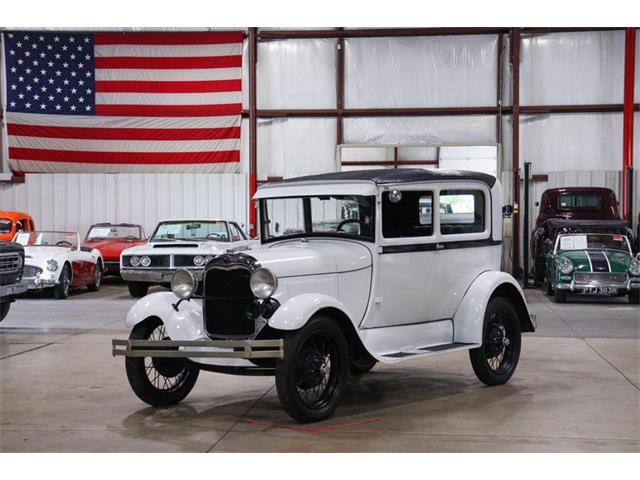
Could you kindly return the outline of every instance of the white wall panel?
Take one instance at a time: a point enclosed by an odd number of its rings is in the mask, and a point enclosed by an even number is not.
[[[359,108],[465,106],[481,106],[494,105],[496,101],[497,35],[476,35],[472,36],[367,38],[345,39],[345,76],[346,80],[345,101],[348,108]]]
[[[99,222],[128,222],[142,224],[146,232],[150,234],[159,220],[169,218],[219,218],[232,219],[247,225],[247,178],[245,174],[124,174],[118,175],[96,174],[60,174],[54,175],[28,174],[24,184],[0,184],[0,210],[17,210],[29,212],[34,218],[39,229],[72,230],[84,235],[91,224]]]
[[[622,103],[623,97],[624,45],[624,31],[537,34],[522,37],[521,82],[521,105]]]

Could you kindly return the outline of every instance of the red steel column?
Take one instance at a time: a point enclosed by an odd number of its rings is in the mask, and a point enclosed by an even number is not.
[[[623,126],[623,156],[622,169],[621,196],[622,214],[624,219],[630,220],[629,215],[631,208],[629,204],[630,193],[629,190],[630,181],[629,174],[629,167],[633,167],[633,149],[634,91],[635,59],[636,28],[627,28],[625,31],[625,55],[624,78],[624,103]]]
[[[249,43],[249,132],[250,139],[249,144],[249,212],[249,233],[251,237],[255,237],[257,230],[257,214],[255,204],[252,200],[257,188],[257,119],[256,96],[256,74],[257,52],[257,27],[250,27],[248,39]]]
[[[518,210],[514,209],[512,217],[513,235],[512,233],[513,269],[513,273],[517,274],[520,262],[520,212],[521,208],[520,201],[520,170],[519,172],[520,158],[519,152],[520,134],[519,128],[520,120],[520,97],[519,93],[520,83],[520,50],[521,32],[520,28],[513,28],[511,35],[512,61],[512,183],[512,204],[518,206]],[[524,245],[523,248],[528,248],[528,245]]]

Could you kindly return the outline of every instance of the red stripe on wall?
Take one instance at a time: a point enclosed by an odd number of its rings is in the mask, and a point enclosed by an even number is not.
[[[108,104],[97,104],[95,109],[96,115],[103,116],[125,116],[178,117],[216,116],[233,115],[240,115],[242,108],[241,102],[232,104],[198,105],[130,105]]]
[[[240,127],[214,128],[193,128],[171,129],[137,128],[101,128],[79,127],[57,127],[33,125],[10,124],[8,126],[8,134],[15,136],[39,137],[69,139],[118,140],[168,141],[203,140],[240,139]]]
[[[104,152],[52,150],[40,149],[19,148],[9,147],[9,160],[27,160],[55,162],[99,164],[180,164],[197,164],[216,163],[239,162],[240,158],[239,150],[211,152],[158,153],[118,152]]]
[[[95,57],[95,69],[194,69],[217,68],[228,68],[241,67],[242,63],[242,55],[230,55],[226,56],[181,57]]]
[[[190,93],[213,92],[220,92],[241,91],[241,79],[234,79],[232,80],[192,81],[95,81],[95,88],[96,92],[115,92],[138,93]]]
[[[94,33],[94,43],[97,45],[113,45],[117,44],[136,45],[168,45],[215,44],[242,43],[244,34],[241,32],[209,32],[155,33],[133,32],[123,32],[119,33]]]

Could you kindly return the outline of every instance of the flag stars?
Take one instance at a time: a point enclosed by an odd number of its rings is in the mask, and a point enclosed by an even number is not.
[[[16,73],[17,72],[17,68],[16,67],[12,67],[11,70],[12,73]]]
[[[34,102],[35,101],[39,100],[39,98],[40,98],[38,94],[37,94],[33,95]]]
[[[91,59],[91,57],[88,53],[86,56],[85,54],[85,60],[87,60],[87,61]]]
[[[15,101],[11,101],[13,102],[10,102],[10,105],[12,108],[16,106],[16,102]]]
[[[11,50],[9,51],[10,55],[14,56],[15,54],[15,50]]]
[[[51,61],[49,61],[48,64],[49,67],[53,67],[54,65],[55,64]]]
[[[72,43],[76,42],[75,41],[75,39],[72,35],[70,38],[69,36],[69,41]]]
[[[41,35],[39,38],[39,41],[44,41],[45,37],[44,39],[44,36]]]
[[[65,45],[62,46],[62,51],[65,51],[69,48]]]
[[[69,74],[73,77],[77,77],[75,76],[77,75],[75,71],[73,71]]]
[[[36,77],[33,79],[34,83],[39,83],[39,79],[40,78]]]
[[[83,49],[83,47],[79,45],[78,47],[77,45],[77,49],[80,53]]]
[[[16,45],[19,49],[20,48],[22,47],[22,43],[21,42],[17,42]]]
[[[61,71],[58,70],[55,72],[56,76],[61,76]]]
[[[89,43],[90,41],[89,37],[84,37],[84,43]]]
[[[92,76],[91,72],[87,71],[86,73],[86,77],[90,77]]]
[[[47,55],[43,52],[42,52],[39,54],[41,58],[45,58],[46,56]]]
[[[12,90],[16,90],[17,89],[17,85],[16,84],[12,84],[11,87]]]
[[[68,68],[69,64],[66,62],[64,62],[63,65],[64,68]]]
[[[31,108],[31,103],[27,102],[25,105],[26,108]]]
[[[21,65],[24,63],[22,59],[18,59],[17,62],[20,66]]]
[[[13,38],[14,36],[14,34],[13,33],[9,33],[8,36],[8,38]]]
[[[44,110],[46,109],[46,104],[42,103],[40,106],[41,109]]]
[[[72,94],[76,94],[77,93],[77,89],[73,88],[72,87],[71,92]]]
[[[48,97],[49,101],[53,101],[54,100],[54,96],[52,95],[51,95]]]
[[[27,85],[26,88],[27,91],[31,91],[32,90],[32,86],[31,85]]]
[[[27,35],[23,35],[25,36],[23,37],[25,41],[29,40],[29,35],[25,34]]]
[[[79,63],[78,66],[81,70],[84,66],[84,65],[83,63]]]
[[[84,97],[79,97],[78,101],[81,103],[84,103]]]
[[[47,87],[46,86],[42,86],[41,89],[42,92],[46,92],[47,91]]]
[[[62,56],[58,53],[56,53],[55,56],[56,59],[60,59],[61,57]]]
[[[41,75],[45,76],[44,75],[46,74],[46,70],[45,69],[41,69],[43,70],[40,70]]]
[[[54,79],[50,78],[49,80],[48,78],[48,83],[50,84],[54,84]]]
[[[85,106],[85,110],[88,111],[92,110],[91,109],[91,107],[92,106],[89,105]]]
[[[71,54],[70,57],[70,59],[75,60],[76,56],[75,54]]]
[[[19,76],[18,79],[19,82],[23,82],[24,81],[24,77],[23,76]]]
[[[60,93],[62,92],[62,88],[61,87],[57,87],[56,89],[56,93]]]
[[[61,111],[61,105],[57,104],[56,106],[55,104],[55,109],[59,111],[60,109]]]
[[[92,91],[91,89],[86,89],[86,94],[89,95],[93,92]]]
[[[81,87],[82,86],[84,85],[84,80],[79,80],[78,83]]]
[[[71,105],[70,109],[71,111],[75,111],[76,110],[76,106],[75,105]]]
[[[32,49],[37,49],[38,45],[35,43],[32,44]]]
[[[38,60],[33,60],[33,62],[32,62],[34,66],[38,66],[39,63]]]
[[[52,50],[53,48],[54,47],[50,44],[47,45],[47,50]]]
[[[31,69],[30,68],[26,68],[25,72],[28,74],[32,73],[31,72]]]
[[[63,84],[66,85],[68,85],[69,84],[69,80],[65,79],[64,81],[63,79]]]
[[[59,38],[57,35],[55,38],[54,36],[54,41],[57,42],[59,42]]]
[[[31,52],[27,51],[24,53],[25,57],[29,57],[31,56]]]
[[[67,96],[66,95],[63,99],[64,102],[69,102],[70,98]]]
[[[19,99],[24,99],[24,94],[20,93],[18,96]]]

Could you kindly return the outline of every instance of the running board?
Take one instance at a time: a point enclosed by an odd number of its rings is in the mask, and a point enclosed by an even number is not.
[[[404,351],[391,353],[382,355],[383,357],[392,358],[405,358],[415,356],[424,356],[430,354],[459,350],[467,350],[471,348],[479,346],[479,344],[454,342],[454,343],[436,345],[434,346],[421,347],[411,351]]]

